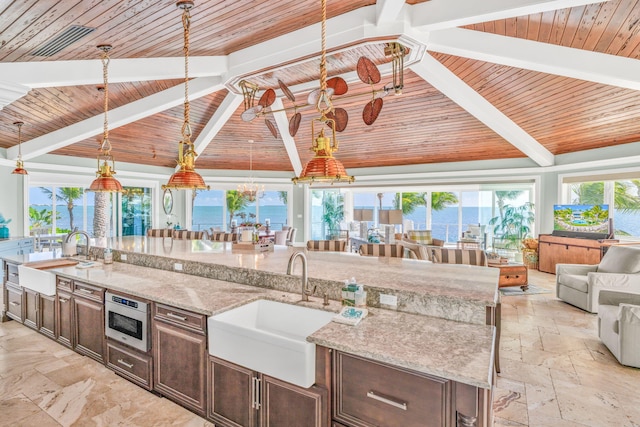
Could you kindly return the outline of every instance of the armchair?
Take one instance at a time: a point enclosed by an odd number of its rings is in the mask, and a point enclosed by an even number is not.
[[[598,334],[601,340],[622,365],[640,368],[640,294],[606,290],[599,292],[598,327]]]
[[[562,264],[556,264],[556,294],[558,298],[581,309],[594,313],[598,313],[598,301],[600,290],[609,289],[628,292],[640,292],[640,247],[626,246],[611,246],[598,265]]]

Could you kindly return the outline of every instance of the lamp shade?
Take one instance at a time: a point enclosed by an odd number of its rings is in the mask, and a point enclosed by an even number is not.
[[[18,164],[16,168],[12,171],[12,174],[24,175],[28,175],[28,174],[27,170],[23,167],[22,162],[18,162]]]
[[[96,192],[122,192],[123,188],[119,181],[112,176],[100,176],[94,180],[87,191]]]
[[[168,188],[175,189],[210,190],[210,186],[206,185],[202,177],[194,170],[180,169],[171,176],[167,184],[162,186],[163,190]]]

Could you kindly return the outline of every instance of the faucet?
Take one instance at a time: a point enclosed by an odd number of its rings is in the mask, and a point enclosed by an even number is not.
[[[302,267],[301,286],[302,286],[301,295],[302,301],[309,301],[309,297],[313,292],[308,289],[308,278],[307,259],[306,255],[302,252],[298,251],[298,252],[293,253],[289,260],[287,270],[287,274],[290,275],[292,274],[296,258],[300,258],[302,263]]]
[[[82,230],[78,230],[77,227],[74,230],[67,235],[64,241],[64,243],[68,243],[70,242],[72,237],[76,235],[81,234],[86,238],[86,255],[87,259],[89,259],[90,253],[90,238],[87,232]]]

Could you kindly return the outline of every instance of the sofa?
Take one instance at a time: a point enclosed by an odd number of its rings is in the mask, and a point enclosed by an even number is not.
[[[598,301],[600,290],[609,289],[628,292],[635,292],[640,293],[640,246],[610,246],[598,265],[568,264],[556,264],[556,294],[558,298],[572,305],[592,313],[598,313]]]
[[[640,293],[631,293],[608,290],[604,290],[599,293],[598,310],[598,336],[605,345],[622,365],[640,368]]]

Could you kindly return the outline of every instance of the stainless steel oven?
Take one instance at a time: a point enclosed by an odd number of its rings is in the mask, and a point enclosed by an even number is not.
[[[150,347],[149,332],[149,303],[139,301],[123,296],[114,294],[110,292],[106,292],[105,297],[105,324],[106,336],[112,339],[130,346],[144,352],[148,351]]]

